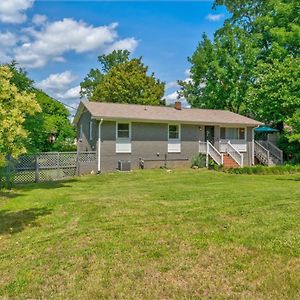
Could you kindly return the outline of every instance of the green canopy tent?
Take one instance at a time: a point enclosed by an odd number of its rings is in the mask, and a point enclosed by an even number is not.
[[[270,127],[266,125],[265,125],[255,128],[255,140],[269,140],[269,135],[272,134],[279,132],[279,130]]]
[[[274,128],[272,128],[268,126],[264,125],[265,126],[262,126],[255,128],[255,132],[258,133],[273,133],[278,132],[280,131]]]

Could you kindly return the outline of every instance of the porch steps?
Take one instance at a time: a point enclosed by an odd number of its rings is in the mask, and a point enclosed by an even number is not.
[[[224,152],[223,157],[223,164],[225,168],[236,168],[240,167],[236,161],[228,154],[225,154]]]

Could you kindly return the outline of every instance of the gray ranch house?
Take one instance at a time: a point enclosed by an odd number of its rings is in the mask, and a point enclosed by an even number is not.
[[[174,107],[124,104],[85,101],[80,103],[73,122],[77,128],[77,146],[79,152],[96,151],[97,155],[97,164],[95,168],[97,172],[116,170],[119,165],[119,161],[130,161],[132,169],[141,167],[150,168],[162,166],[167,162],[169,167],[178,166],[190,166],[192,158],[201,153],[207,156],[207,160],[212,159],[218,164],[222,164],[228,167],[234,167],[254,165],[256,160],[255,153],[256,143],[254,139],[254,129],[263,123],[229,111],[187,108],[181,107],[181,102],[176,102]]]

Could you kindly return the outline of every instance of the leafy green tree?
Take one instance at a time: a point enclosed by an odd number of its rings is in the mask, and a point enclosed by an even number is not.
[[[248,110],[254,114],[257,118],[275,126],[281,130],[283,130],[284,124],[293,117],[295,113],[300,107],[300,57],[296,58],[289,56],[282,61],[273,58],[272,63],[261,61],[258,62],[254,74],[255,80],[248,90],[247,101]]]
[[[33,116],[29,114],[25,116],[24,127],[28,133],[25,143],[25,147],[29,153],[56,151],[64,151],[75,150],[74,142],[75,136],[75,130],[70,122],[69,117],[70,114],[64,105],[49,96],[44,92],[35,88],[33,84],[35,82],[29,78],[25,70],[18,67],[17,63],[13,61],[8,66],[12,74],[10,81],[20,92],[29,92],[35,95],[35,98],[41,109],[42,110]],[[50,140],[51,136],[55,139]]]
[[[253,70],[257,55],[258,49],[252,45],[247,33],[239,28],[233,27],[227,23],[222,30],[216,34],[213,41],[209,40],[205,33],[195,52],[189,60],[192,66],[190,70],[192,80],[188,82],[184,81],[178,82],[182,87],[181,93],[193,107],[217,109],[224,109],[239,113],[245,111],[245,99],[249,84],[253,77]]]
[[[129,61],[130,52],[127,50],[115,50],[109,54],[105,55],[98,56],[98,60],[100,63],[101,69],[95,68],[97,69],[91,69],[90,71],[84,79],[80,84],[81,89],[80,92],[81,98],[85,97],[89,100],[92,96],[98,84],[103,80],[105,75],[109,72],[111,68],[116,66],[119,64],[124,63]]]
[[[23,68],[19,67],[17,62],[13,60],[12,62],[7,65],[9,67],[12,74],[12,76],[10,80],[10,82],[16,86],[19,91],[30,91],[30,92],[34,91],[34,86],[33,88],[34,81],[29,78],[26,71]]]
[[[128,103],[143,104],[158,105],[162,103],[162,98],[164,94],[164,83],[160,82],[160,80],[156,79],[153,74],[147,75],[148,69],[141,61],[141,59],[133,59],[127,62],[119,64],[111,68],[102,81],[98,84],[94,93],[91,99],[94,101],[109,102]]]
[[[42,110],[33,117],[29,116],[26,118],[25,127],[29,133],[26,145],[29,153],[55,151],[70,151],[75,150],[74,140],[75,138],[75,131],[69,120],[69,111],[60,103],[56,101],[40,90],[35,90],[36,98]],[[54,140],[50,139],[54,136]]]
[[[35,95],[26,91],[20,92],[15,85],[10,82],[13,76],[13,75],[8,66],[0,66],[0,165],[4,166],[7,154],[8,155],[16,158],[27,151],[25,146],[28,133],[24,126],[26,116],[35,114],[40,111],[40,107],[35,98]]]
[[[149,104],[156,105],[165,103],[162,99],[164,92],[164,84],[154,77],[154,74],[148,75],[148,68],[142,62],[140,57],[129,60],[130,52],[126,50],[115,50],[111,53],[106,55],[102,55],[97,58],[101,65],[101,69],[93,69],[92,68],[81,84],[81,96],[93,101],[132,103]]]
[[[298,127],[295,115],[300,105],[299,80],[300,22],[300,0],[295,0],[215,0],[214,7],[224,5],[231,15],[214,35],[213,41],[204,36],[194,54],[189,60],[191,64],[191,82],[181,82],[182,88],[181,92],[194,107],[221,108],[245,114],[277,127],[285,136],[283,145],[294,142],[293,146],[283,146],[291,153],[297,149],[296,140]],[[284,128],[293,128],[290,131]]]

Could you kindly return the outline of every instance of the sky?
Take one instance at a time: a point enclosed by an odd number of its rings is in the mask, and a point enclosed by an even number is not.
[[[192,55],[201,39],[204,32],[211,38],[216,30],[222,26],[227,13],[224,7],[220,7],[216,10],[212,10],[213,1],[91,1],[83,0],[79,1],[37,0],[0,0],[0,63],[5,63],[15,59],[21,67],[25,68],[30,78],[34,79],[36,87],[43,89],[51,96],[75,108],[79,102],[79,85],[91,68],[99,67],[97,60],[98,55],[107,54],[116,49],[127,49],[132,53],[132,57],[142,57],[145,64],[149,67],[149,71],[166,83],[165,97],[169,103],[174,102],[177,97],[177,80],[189,80],[189,65],[187,57]]]

